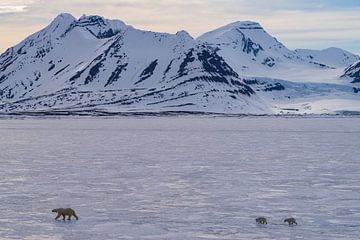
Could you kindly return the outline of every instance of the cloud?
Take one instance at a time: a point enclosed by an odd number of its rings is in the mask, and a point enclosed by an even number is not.
[[[25,12],[29,9],[27,9],[28,5],[33,3],[33,0],[11,0],[13,1],[6,0],[2,0],[0,3],[0,14],[5,14],[20,13]]]
[[[25,12],[27,7],[28,6],[22,5],[18,6],[0,6],[0,14],[11,13]]]

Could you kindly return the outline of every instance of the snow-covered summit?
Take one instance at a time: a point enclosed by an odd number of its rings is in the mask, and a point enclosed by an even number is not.
[[[332,47],[322,50],[298,49],[294,51],[301,56],[301,57],[310,61],[312,61],[320,63],[325,64],[332,67],[344,67],[348,66],[358,60],[360,60],[360,57],[345,50],[339,48]]]
[[[224,36],[228,36],[232,34],[231,32],[233,31],[242,30],[263,30],[263,29],[260,24],[256,22],[246,21],[237,21],[211,31],[203,34],[197,38],[205,42],[207,41],[211,42],[215,39],[223,38]]]
[[[34,38],[38,39],[42,37],[45,37],[54,39],[61,36],[71,25],[77,21],[75,17],[68,13],[61,13],[53,19],[53,21],[47,26],[38,32],[30,36],[29,38]]]
[[[261,25],[260,24],[260,23],[252,21],[250,21],[246,20],[248,21],[236,21],[227,25],[228,26],[232,26],[242,29],[263,29]]]
[[[277,39],[273,37],[265,31],[259,23],[250,21],[237,21],[224,26],[204,34],[199,37],[198,36],[198,40],[212,44],[222,44],[220,45],[230,44],[234,45],[239,44],[243,44],[246,53],[252,53],[256,56],[257,52],[261,51],[265,51],[265,49],[278,48],[282,48],[286,49],[284,45],[277,41]]]
[[[218,52],[234,70],[244,76],[249,77],[264,76],[273,78],[286,79],[298,82],[308,81],[313,82],[334,83],[339,82],[339,77],[343,69],[359,59],[359,56],[338,48],[330,48],[323,50],[317,50],[299,49],[292,51],[274,37],[269,34],[259,23],[250,21],[238,21],[224,26],[204,34],[197,39],[207,45],[218,48]]]
[[[60,13],[59,15],[54,18],[54,20],[49,24],[58,24],[65,23],[67,22],[68,24],[73,22],[77,20],[74,16],[69,13]]]
[[[178,36],[183,38],[192,39],[193,40],[194,39],[187,31],[183,30],[179,31],[175,34]]]
[[[78,20],[78,21],[73,24],[73,27],[81,27],[85,28],[92,33],[95,37],[100,38],[107,38],[111,37],[115,35],[121,31],[126,29],[130,26],[128,26],[123,22],[119,20],[110,20],[106,19],[103,17],[95,15],[89,15],[91,16],[82,15]]]
[[[204,34],[199,37],[198,40],[210,46],[219,48],[219,54],[237,71],[245,75],[252,76],[259,72],[270,71],[274,71],[273,69],[287,68],[287,63],[292,62],[298,63],[299,59],[295,53],[287,48],[280,42],[263,29],[259,23],[248,21],[239,21],[224,26]]]

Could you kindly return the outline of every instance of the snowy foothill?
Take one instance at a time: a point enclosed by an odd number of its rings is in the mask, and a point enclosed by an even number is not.
[[[292,239],[317,240],[330,239],[357,240],[360,234],[360,166],[359,162],[360,120],[355,117],[282,117],[222,117],[200,116],[93,118],[88,117],[74,118],[44,118],[22,117],[15,118],[1,117],[0,125],[0,239],[51,240],[80,239],[98,240],[103,239],[256,239]],[[80,220],[62,221],[53,220],[57,216],[50,210],[61,207],[72,207],[76,212]],[[282,221],[290,217],[295,217],[299,225],[290,226]],[[255,219],[260,216],[267,217],[268,225],[256,224]]]

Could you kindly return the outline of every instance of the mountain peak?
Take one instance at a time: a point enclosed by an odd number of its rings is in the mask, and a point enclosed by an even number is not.
[[[62,28],[66,28],[65,29],[71,24],[76,21],[76,18],[72,15],[68,13],[62,13],[60,14],[54,18],[54,19],[50,24],[48,27],[49,28],[53,31],[57,29],[61,28],[61,30],[65,30]]]
[[[263,29],[261,25],[259,23],[252,21],[238,21],[234,22],[224,26],[225,27],[235,28],[242,29]]]
[[[100,39],[103,38],[108,38],[113,36],[117,34],[121,31],[126,29],[131,26],[128,26],[123,22],[119,20],[112,20],[106,19],[103,17],[96,15],[90,15],[88,16],[84,14],[77,21],[76,19],[68,30],[67,29],[64,35],[65,35],[75,28],[82,28],[86,31],[90,33],[95,37]]]
[[[229,48],[233,49],[237,47],[248,54],[253,55],[256,57],[259,52],[267,50],[273,52],[277,52],[274,54],[286,55],[286,58],[290,57],[291,53],[286,47],[265,31],[259,23],[251,21],[236,21],[201,35],[198,39],[203,42],[214,45],[222,45],[233,46]]]
[[[177,36],[182,37],[186,39],[193,39],[193,37],[186,31],[185,30],[180,30],[182,31],[178,31],[176,34]]]
[[[105,22],[105,18],[101,16],[95,15],[89,15],[83,14],[78,20],[78,22],[83,22],[87,21],[94,22],[98,21]]]
[[[54,21],[57,20],[68,20],[75,21],[76,19],[74,16],[69,13],[61,13],[55,17]]]
[[[320,51],[324,52],[328,52],[328,53],[348,55],[354,57],[358,57],[358,56],[350,52],[340,48],[334,47],[331,47],[327,48],[323,50]]]
[[[229,36],[247,33],[253,32],[257,32],[261,31],[261,33],[266,33],[259,23],[251,21],[237,21],[232,23],[231,23],[211,31],[203,34],[198,39],[203,41],[207,41],[211,39],[222,38],[225,36]]]
[[[36,39],[50,37],[56,38],[63,34],[75,21],[76,23],[76,18],[70,14],[68,13],[62,13],[58,15],[51,21],[51,23],[50,24],[41,30],[31,35],[19,44],[22,45],[30,40],[30,42],[34,39]]]
[[[118,29],[122,29],[128,27],[123,21],[119,20],[113,20],[105,19],[104,17],[96,15],[89,15],[89,16],[84,14],[79,18],[77,22],[80,24],[87,24],[96,25],[100,27],[107,26]]]
[[[348,66],[356,61],[360,60],[360,57],[347,51],[340,48],[332,47],[321,50],[303,49],[296,49],[295,51],[299,56],[312,62],[320,63],[333,67],[341,67]]]

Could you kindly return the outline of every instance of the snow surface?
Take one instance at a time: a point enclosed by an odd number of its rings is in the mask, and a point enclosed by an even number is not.
[[[0,173],[0,239],[55,239],[213,239],[337,239],[356,240],[360,234],[360,168],[359,159],[360,123],[359,118],[236,118],[184,117],[138,118],[128,118],[4,119],[0,119],[0,161],[2,169]],[[55,221],[51,209],[59,207],[73,207],[81,218],[77,221]],[[255,218],[259,216],[267,216],[269,224],[265,226],[255,225]],[[298,222],[298,226],[287,226],[282,219],[294,216]]]
[[[350,65],[356,61],[359,60],[359,56],[356,55],[342,49],[331,47],[326,49],[322,50],[299,49],[296,49],[295,52],[305,59],[309,59],[309,61],[313,61],[326,64],[327,65],[333,67],[349,66]]]

